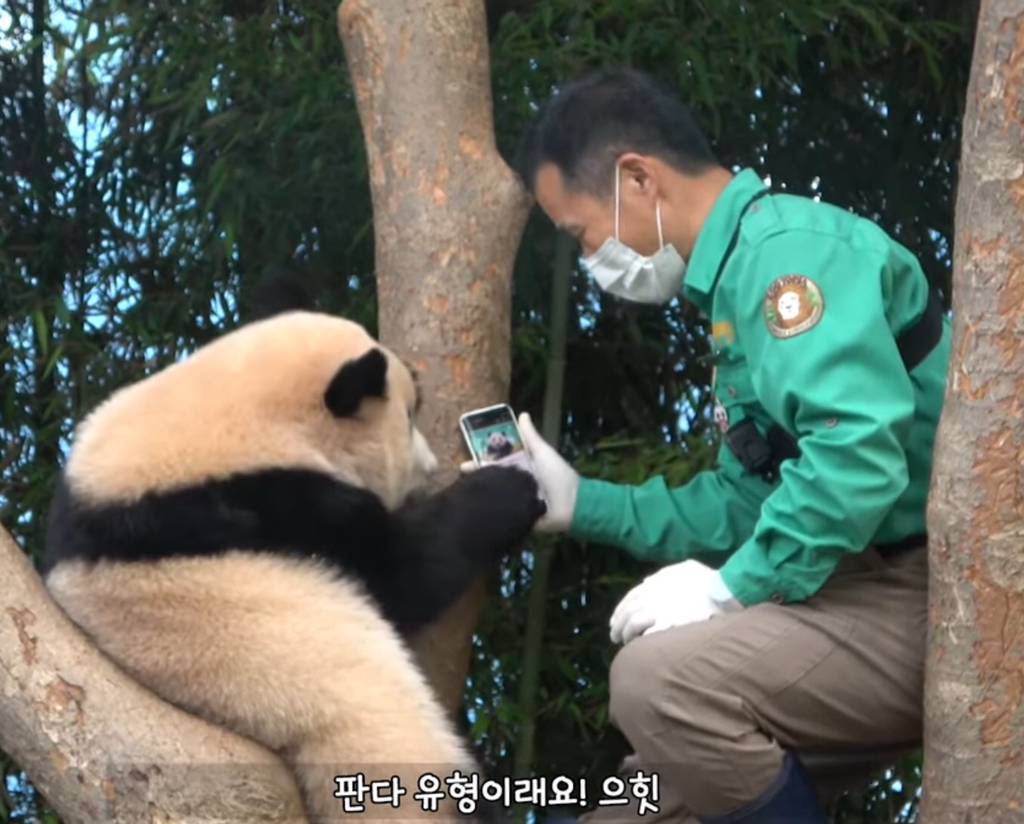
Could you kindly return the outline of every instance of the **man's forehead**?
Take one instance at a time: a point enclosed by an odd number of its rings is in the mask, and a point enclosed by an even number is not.
[[[558,166],[552,163],[545,163],[538,168],[535,180],[535,194],[538,204],[559,228],[585,225],[588,214],[595,204],[586,202],[590,199],[586,194],[571,191],[566,185],[565,178]]]
[[[550,208],[564,207],[563,201],[567,200],[568,194],[565,184],[564,176],[558,166],[552,163],[545,163],[538,168],[535,180],[535,192],[538,203],[551,216]]]

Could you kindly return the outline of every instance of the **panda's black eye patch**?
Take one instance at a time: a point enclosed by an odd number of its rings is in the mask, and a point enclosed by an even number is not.
[[[387,359],[381,350],[374,348],[362,356],[343,364],[332,379],[325,392],[324,399],[329,410],[337,417],[345,417],[353,415],[358,409],[363,399],[367,397],[384,397],[386,386]]]

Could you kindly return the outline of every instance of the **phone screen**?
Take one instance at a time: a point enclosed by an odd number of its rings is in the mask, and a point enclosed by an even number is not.
[[[522,439],[511,408],[506,405],[500,405],[470,412],[462,416],[461,422],[469,448],[478,464],[482,465],[498,463],[519,463],[528,468],[529,460],[523,446]]]

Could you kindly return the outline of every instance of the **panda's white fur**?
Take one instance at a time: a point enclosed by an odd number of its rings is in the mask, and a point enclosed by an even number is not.
[[[397,775],[410,793],[403,799],[401,819],[423,815],[412,797],[420,773],[473,769],[473,760],[419,671],[387,611],[405,614],[417,586],[442,589],[445,602],[528,530],[537,514],[532,483],[522,486],[523,473],[503,469],[480,480],[464,479],[403,521],[406,496],[422,487],[437,462],[413,423],[417,389],[407,368],[356,324],[326,315],[298,311],[248,325],[210,344],[189,358],[115,394],[81,424],[65,471],[63,497],[55,507],[49,542],[48,588],[73,620],[134,678],[186,710],[251,737],[279,753],[295,769],[312,822],[333,820],[342,814],[332,777],[359,772],[371,781]],[[309,514],[342,548],[336,558],[299,545],[252,548],[214,543],[202,550],[166,544],[164,532],[192,534],[174,518],[209,518],[213,532],[256,536],[264,528],[260,506],[276,510],[266,518],[304,518],[306,500],[324,493],[327,503],[312,502]],[[290,493],[290,475],[266,492],[261,471],[309,470],[314,494]],[[387,582],[403,553],[427,560],[395,594]],[[377,553],[382,568],[369,567],[370,586],[345,565],[362,563],[359,553]],[[340,411],[325,402],[325,388],[335,389],[344,364],[357,364],[344,375]],[[364,356],[375,349],[386,357],[386,385],[374,387],[373,359]],[[370,514],[371,528],[344,513],[352,494]],[[408,622],[421,622],[445,604],[430,602]],[[499,505],[476,520],[463,514],[467,508]],[[491,545],[481,558],[471,558],[473,542]],[[442,818],[456,817],[451,806],[442,808]],[[124,534],[141,535],[137,548]],[[260,490],[250,507],[249,488]]]

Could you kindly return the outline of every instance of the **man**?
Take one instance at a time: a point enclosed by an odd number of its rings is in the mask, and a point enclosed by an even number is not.
[[[650,79],[634,71],[614,70],[590,76],[566,87],[548,103],[525,142],[523,176],[549,218],[579,241],[587,268],[603,290],[632,301],[667,302],[681,292],[712,319],[717,422],[724,438],[717,467],[672,490],[659,476],[635,488],[579,477],[522,416],[521,428],[549,509],[538,527],[624,548],[641,558],[668,564],[626,595],[611,617],[611,639],[624,643],[610,670],[611,716],[635,749],[637,763],[660,774],[661,819],[709,822],[820,822],[824,817],[796,750],[862,750],[913,745],[920,740],[926,624],[925,502],[949,356],[950,329],[914,256],[868,220],[807,198],[771,194],[752,170],[734,175],[716,162],[689,111]]]

